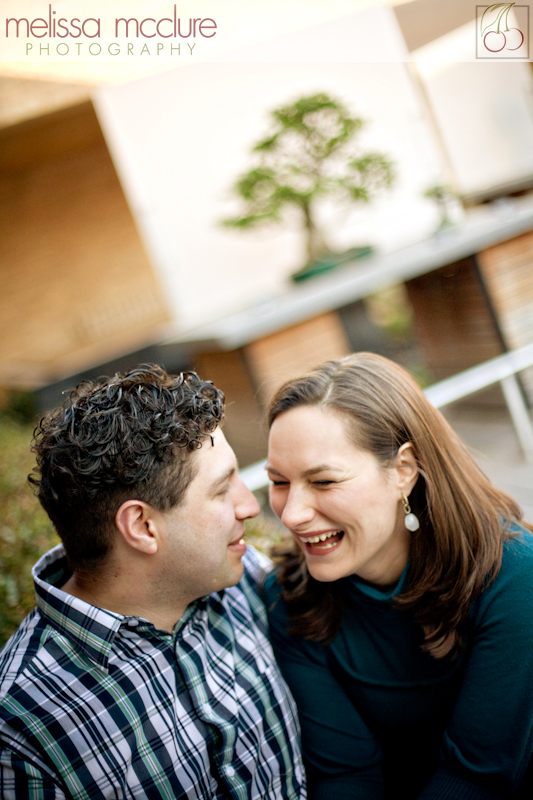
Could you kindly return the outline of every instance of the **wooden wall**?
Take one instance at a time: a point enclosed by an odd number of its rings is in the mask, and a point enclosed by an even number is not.
[[[152,342],[159,329],[170,317],[159,285],[140,240],[91,104],[86,103],[0,130],[0,223],[3,233],[0,243],[0,272],[2,283],[0,298],[0,384],[34,387]]]
[[[241,350],[225,352],[204,353],[196,356],[193,367],[203,379],[210,380],[226,394],[226,409],[224,431],[228,441],[235,451],[241,466],[245,466],[265,457],[267,448],[267,432],[264,413]]]
[[[433,381],[441,380],[498,355],[505,350],[475,263],[474,259],[466,258],[406,282],[407,292],[414,311],[416,328]]]
[[[351,351],[345,330],[337,312],[329,312],[251,343],[244,348],[245,357],[254,380],[261,402],[266,405],[274,391],[288,378],[299,376],[324,361],[343,357]]]
[[[351,351],[341,320],[336,312],[330,312],[273,334],[249,344],[240,350],[197,354],[192,367],[203,377],[212,381],[225,392],[227,402],[225,432],[228,440],[234,449],[242,467],[266,456],[268,433],[266,423],[266,411],[269,399],[282,382],[289,378],[298,376],[326,360],[345,356]]]
[[[26,119],[42,116],[66,107],[78,105],[90,99],[91,86],[59,81],[50,81],[38,79],[30,79],[0,75],[0,127],[5,127],[19,123]]]
[[[507,349],[514,349],[533,342],[533,232],[529,232],[510,240],[496,245],[483,251],[478,254],[478,263],[493,304]],[[533,404],[533,368],[522,372],[522,381]]]

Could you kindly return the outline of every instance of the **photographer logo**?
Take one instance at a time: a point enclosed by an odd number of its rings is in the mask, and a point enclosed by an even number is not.
[[[520,59],[527,60],[529,56],[529,6],[512,3],[498,3],[493,5],[483,6],[476,6],[476,59],[496,59],[501,60]]]

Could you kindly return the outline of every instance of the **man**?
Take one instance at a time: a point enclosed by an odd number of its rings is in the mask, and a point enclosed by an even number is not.
[[[191,372],[172,378],[159,367],[143,367],[96,384],[82,384],[62,406],[42,421],[34,440],[39,476],[30,478],[63,543],[42,558],[33,570],[38,604],[0,654],[0,797],[44,800],[109,798],[294,799],[306,797],[295,708],[273,658],[258,588],[269,561],[244,545],[244,520],[259,513],[257,502],[238,476],[235,456],[219,427],[224,411],[223,393]]]

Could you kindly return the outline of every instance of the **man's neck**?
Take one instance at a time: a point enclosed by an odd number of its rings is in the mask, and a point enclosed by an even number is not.
[[[100,578],[91,580],[74,572],[61,589],[67,593],[91,605],[125,616],[137,616],[148,620],[158,629],[168,632],[172,632],[177,622],[182,616],[190,602],[183,599],[177,598],[171,604],[146,599],[144,590],[138,588],[143,584],[129,579],[126,587],[122,581],[111,577],[107,579]]]

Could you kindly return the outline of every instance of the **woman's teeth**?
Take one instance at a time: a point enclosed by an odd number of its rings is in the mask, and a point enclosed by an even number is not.
[[[314,544],[325,541],[333,536],[341,533],[341,530],[336,530],[325,533],[312,537],[307,538],[299,537],[302,542],[308,544]],[[331,543],[325,547],[331,547],[336,543]]]
[[[322,545],[321,545],[320,549],[329,549],[334,547],[335,545],[336,547],[337,542],[331,542],[333,543],[329,543]]]

